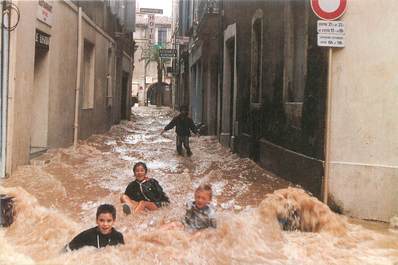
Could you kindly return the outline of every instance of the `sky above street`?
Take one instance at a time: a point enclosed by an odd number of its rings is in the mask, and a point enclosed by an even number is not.
[[[170,0],[137,0],[136,4],[137,6],[137,8],[152,8],[163,9],[163,15],[167,16],[171,16],[172,14],[172,1]]]

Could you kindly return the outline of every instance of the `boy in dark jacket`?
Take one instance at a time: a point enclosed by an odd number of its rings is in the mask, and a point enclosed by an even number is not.
[[[162,130],[161,135],[166,131],[171,129],[176,126],[176,148],[179,155],[182,155],[182,144],[183,144],[186,150],[188,156],[191,156],[192,154],[189,144],[189,137],[191,136],[190,132],[192,131],[194,134],[198,134],[197,129],[193,121],[189,116],[188,118],[188,107],[186,106],[181,106],[180,110],[180,114],[172,119],[170,123]]]
[[[72,239],[72,241],[66,246],[66,250],[76,250],[85,246],[92,246],[98,248],[104,247],[108,245],[112,246],[120,244],[124,244],[124,239],[122,234],[112,227],[116,219],[116,210],[114,206],[107,204],[103,204],[98,207],[96,215],[96,220],[97,226],[82,232]]]

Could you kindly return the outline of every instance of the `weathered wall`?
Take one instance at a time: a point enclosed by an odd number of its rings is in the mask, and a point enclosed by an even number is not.
[[[31,101],[33,89],[34,71],[35,39],[35,33],[36,17],[29,15],[32,11],[30,10],[36,10],[37,2],[22,1],[17,3],[21,16],[18,26],[10,35],[10,48],[11,52],[10,57],[10,70],[8,112],[7,147],[7,174],[18,165],[27,163],[29,160],[30,135],[31,121],[29,114],[31,109]]]
[[[325,51],[316,46],[316,18],[308,10],[309,6],[299,2],[295,2],[295,13],[286,16],[286,1],[225,1],[224,6],[225,10],[224,27],[236,21],[237,29],[237,75],[238,89],[237,102],[239,127],[238,152],[243,156],[248,156],[266,168],[281,176],[300,184],[320,197],[323,171],[323,122],[327,64]],[[250,104],[251,64],[251,23],[256,10],[261,10],[263,14],[262,80],[260,104]],[[290,110],[285,97],[287,82],[285,77],[287,65],[295,69],[305,64],[306,74],[304,82],[301,115],[293,125],[291,121]],[[305,51],[306,55],[306,62],[298,61],[292,61],[285,53],[285,43],[288,38],[297,38],[293,35],[286,36],[286,25],[288,21],[303,31],[308,31],[308,45]],[[296,36],[301,38],[296,41],[297,45],[293,50],[293,54],[303,52],[299,45],[306,47],[299,41],[303,41],[302,36]],[[297,21],[303,18],[296,13],[305,14],[309,15],[308,24]],[[293,91],[298,88],[292,87]]]
[[[49,102],[49,126],[48,145],[52,147],[62,146],[64,147],[73,143],[75,94],[77,71],[77,14],[67,6],[59,2],[55,2],[53,6],[54,18],[52,28],[47,29],[51,36],[49,53],[50,63],[50,92],[49,96],[51,100]],[[42,24],[40,21],[38,24]]]
[[[343,18],[346,28],[346,45],[344,49],[334,51],[333,58],[331,145],[331,153],[330,194],[335,203],[348,215],[368,219],[387,220],[398,213],[398,124],[397,108],[398,94],[398,78],[396,71],[398,64],[398,55],[396,45],[398,41],[398,35],[394,33],[398,25],[396,18],[398,7],[395,0],[380,1],[376,6],[372,0],[350,1],[346,14]],[[373,10],[371,16],[366,15],[369,9]],[[366,34],[361,30],[356,29],[366,29]]]
[[[84,40],[89,42],[94,45],[95,62],[94,73],[94,104],[93,108],[87,109],[80,109],[80,123],[79,134],[80,138],[84,139],[95,133],[100,133],[106,131],[110,126],[111,122],[108,115],[108,109],[106,103],[106,90],[108,67],[107,50],[113,46],[111,42],[98,32],[86,22],[84,20],[83,27],[83,31],[82,35]],[[83,97],[83,88],[80,91],[80,104],[82,107]],[[116,109],[120,107],[120,101],[118,101],[111,107]],[[81,70],[82,77],[84,74],[84,66]],[[84,78],[82,79],[81,88],[84,86]],[[84,50],[83,52],[82,58],[84,58]]]
[[[53,21],[51,27],[41,22],[36,19],[37,1],[15,1],[21,13],[21,18],[17,27],[11,34],[10,75],[9,99],[8,106],[7,174],[18,166],[29,162],[31,139],[42,146],[51,148],[67,146],[73,144],[73,131],[75,107],[75,93],[77,73],[77,27],[78,15],[76,7],[65,2],[57,1],[52,2],[52,11]],[[122,110],[121,87],[122,72],[127,73],[127,84],[131,83],[131,70],[132,64],[129,57],[131,42],[128,46],[126,40],[122,38],[119,46],[119,40],[113,41],[91,25],[83,18],[83,39],[88,40],[95,45],[94,90],[94,108],[86,110],[80,109],[79,132],[79,138],[83,139],[94,133],[99,133],[108,130],[113,123],[119,122],[121,111],[128,119],[130,110],[130,97],[126,96],[123,101],[124,110]],[[36,73],[40,73],[40,77],[35,80],[35,36],[36,28],[50,35],[49,49],[45,56],[45,67],[41,67]],[[111,70],[112,86],[113,92],[112,97],[113,103],[110,108],[107,103],[108,48],[112,47],[111,59],[115,61],[117,55],[119,60]],[[33,130],[46,137],[37,141]],[[125,85],[127,96],[131,94],[131,85]],[[49,86],[45,92],[38,80]],[[112,26],[115,19],[107,21]],[[47,124],[43,126],[38,126],[38,122]],[[120,73],[116,80],[116,70]]]

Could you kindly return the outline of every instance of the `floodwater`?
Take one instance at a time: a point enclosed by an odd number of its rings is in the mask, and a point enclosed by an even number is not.
[[[133,109],[132,120],[113,127],[108,133],[93,136],[79,143],[78,148],[54,149],[32,161],[32,165],[20,167],[10,178],[1,182],[0,192],[16,196],[16,219],[12,227],[0,229],[0,264],[206,264],[362,264],[398,264],[398,230],[390,229],[388,225],[351,219],[331,212],[329,208],[294,185],[267,172],[248,159],[242,159],[221,146],[214,137],[191,137],[191,144],[194,155],[190,158],[177,156],[175,150],[174,132],[169,131],[163,137],[158,134],[174,114],[169,108],[142,107]],[[148,176],[158,179],[171,200],[171,205],[154,212],[126,216],[122,214],[119,197],[133,177],[132,166],[137,160],[146,162],[149,169]],[[158,229],[162,224],[180,219],[184,214],[184,203],[193,197],[193,189],[202,182],[211,183],[214,191],[213,203],[217,206],[218,218],[218,228],[205,231],[195,238],[185,231]],[[69,253],[62,253],[62,249],[76,234],[95,225],[95,210],[102,203],[110,203],[115,205],[118,213],[115,228],[124,234],[126,245],[97,249],[88,247]],[[282,231],[277,218],[290,218],[295,211],[301,215],[290,224],[296,231]]]

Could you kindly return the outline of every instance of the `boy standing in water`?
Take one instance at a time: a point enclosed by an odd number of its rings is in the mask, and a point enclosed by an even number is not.
[[[176,127],[176,148],[179,155],[182,155],[182,143],[186,150],[188,156],[191,156],[192,154],[189,144],[189,137],[191,136],[190,132],[192,131],[194,134],[198,134],[197,129],[193,121],[188,115],[188,106],[181,106],[180,110],[180,114],[172,119],[170,123],[161,131],[161,135],[166,131]]]
[[[124,239],[122,234],[113,228],[114,223],[116,219],[116,208],[112,205],[107,204],[103,204],[98,207],[96,215],[96,220],[97,226],[82,232],[72,239],[72,241],[66,246],[66,250],[75,250],[81,248],[85,246],[92,246],[98,248],[104,247],[108,245],[113,246],[119,244],[124,244]]]
[[[191,231],[198,231],[202,229],[209,228],[216,228],[216,216],[214,207],[211,205],[212,195],[212,187],[208,184],[201,184],[195,191],[194,197],[196,201],[191,201],[187,203],[186,214],[181,222],[172,222],[161,227],[165,229],[174,228],[185,228]]]
[[[136,179],[129,184],[120,199],[123,204],[123,211],[126,215],[130,214],[133,208],[134,213],[139,213],[145,210],[155,210],[162,206],[169,204],[169,199],[164,192],[158,181],[154,179],[147,176],[147,168],[146,164],[142,162],[139,162],[134,165],[133,169],[134,175]]]

